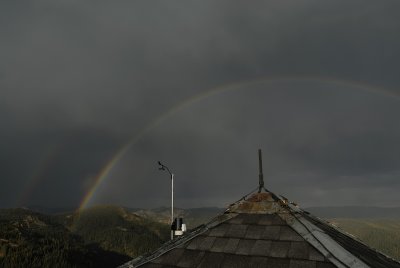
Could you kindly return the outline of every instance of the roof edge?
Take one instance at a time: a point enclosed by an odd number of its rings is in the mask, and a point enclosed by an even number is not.
[[[201,225],[194,229],[190,232],[185,234],[184,235],[173,240],[171,240],[165,243],[160,247],[154,251],[150,253],[140,256],[118,267],[121,268],[130,268],[139,267],[149,262],[170,251],[184,244],[209,230],[209,229],[214,227],[237,216],[239,214],[232,212],[226,211],[218,215],[209,222]]]

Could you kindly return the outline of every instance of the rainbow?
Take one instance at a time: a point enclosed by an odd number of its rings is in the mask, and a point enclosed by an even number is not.
[[[177,104],[150,122],[138,133],[134,136],[112,156],[105,166],[98,172],[93,184],[84,196],[79,206],[78,211],[79,212],[86,208],[95,195],[96,192],[99,187],[106,179],[114,167],[130,148],[149,132],[163,121],[185,108],[205,99],[225,92],[239,90],[245,87],[254,86],[272,82],[287,81],[311,81],[328,83],[340,86],[350,87],[359,90],[361,90],[383,95],[400,100],[400,95],[392,91],[351,80],[342,80],[330,77],[325,77],[319,76],[315,77],[311,76],[283,76],[279,77],[262,78],[246,81],[242,81],[221,85],[211,89],[206,90],[199,94],[191,97]]]
[[[48,147],[44,152],[44,156],[40,159],[39,163],[36,168],[32,173],[32,176],[28,179],[23,188],[18,198],[16,203],[17,207],[25,206],[28,199],[32,194],[38,184],[44,179],[44,175],[47,171],[47,169],[51,164],[56,157],[59,152],[61,151],[65,144],[59,142]]]

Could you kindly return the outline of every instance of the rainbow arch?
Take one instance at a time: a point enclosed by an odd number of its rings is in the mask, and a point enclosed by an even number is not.
[[[254,86],[273,82],[288,81],[299,81],[322,82],[342,86],[350,87],[356,90],[361,90],[393,98],[400,101],[400,94],[394,92],[386,89],[373,86],[357,81],[334,78],[335,77],[319,76],[276,76],[274,77],[264,77],[256,79],[225,84],[206,90],[199,94],[193,96],[177,104],[162,114],[151,121],[140,131],[135,135],[111,157],[105,166],[103,166],[96,176],[93,184],[83,197],[78,209],[78,212],[86,208],[95,195],[96,192],[99,187],[106,179],[114,167],[130,148],[149,132],[163,121],[185,108],[205,99],[225,92],[239,90],[245,87]]]

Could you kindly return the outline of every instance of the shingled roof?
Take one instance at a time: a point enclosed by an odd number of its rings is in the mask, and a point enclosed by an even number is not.
[[[131,267],[146,267],[150,268],[169,267],[284,267],[292,268],[301,267],[309,268],[354,267],[400,268],[400,263],[370,248],[322,220],[307,213],[294,205],[266,190],[265,192],[257,192],[250,195],[229,206],[225,212],[206,224],[202,225],[181,237],[167,243],[157,250],[145,256],[138,257],[120,267],[126,268]]]

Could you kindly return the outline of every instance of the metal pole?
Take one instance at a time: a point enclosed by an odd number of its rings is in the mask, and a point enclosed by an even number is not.
[[[263,172],[262,169],[262,154],[261,149],[258,150],[259,162],[259,189],[258,193],[260,193],[262,189],[263,188],[264,188]]]
[[[174,214],[173,210],[174,202],[174,188],[173,190],[174,182],[174,174],[170,171],[168,167],[164,165],[159,161],[158,160],[159,167],[160,165],[159,170],[168,170],[166,171],[170,174],[171,182],[171,228],[174,222]],[[173,240],[174,232],[175,231],[171,229],[171,235],[171,240]]]
[[[173,210],[174,204],[174,188],[173,190],[174,182],[174,175],[175,174],[171,173],[171,225],[173,224],[174,218],[174,214]],[[171,240],[173,240],[174,231],[172,229],[171,232]]]

